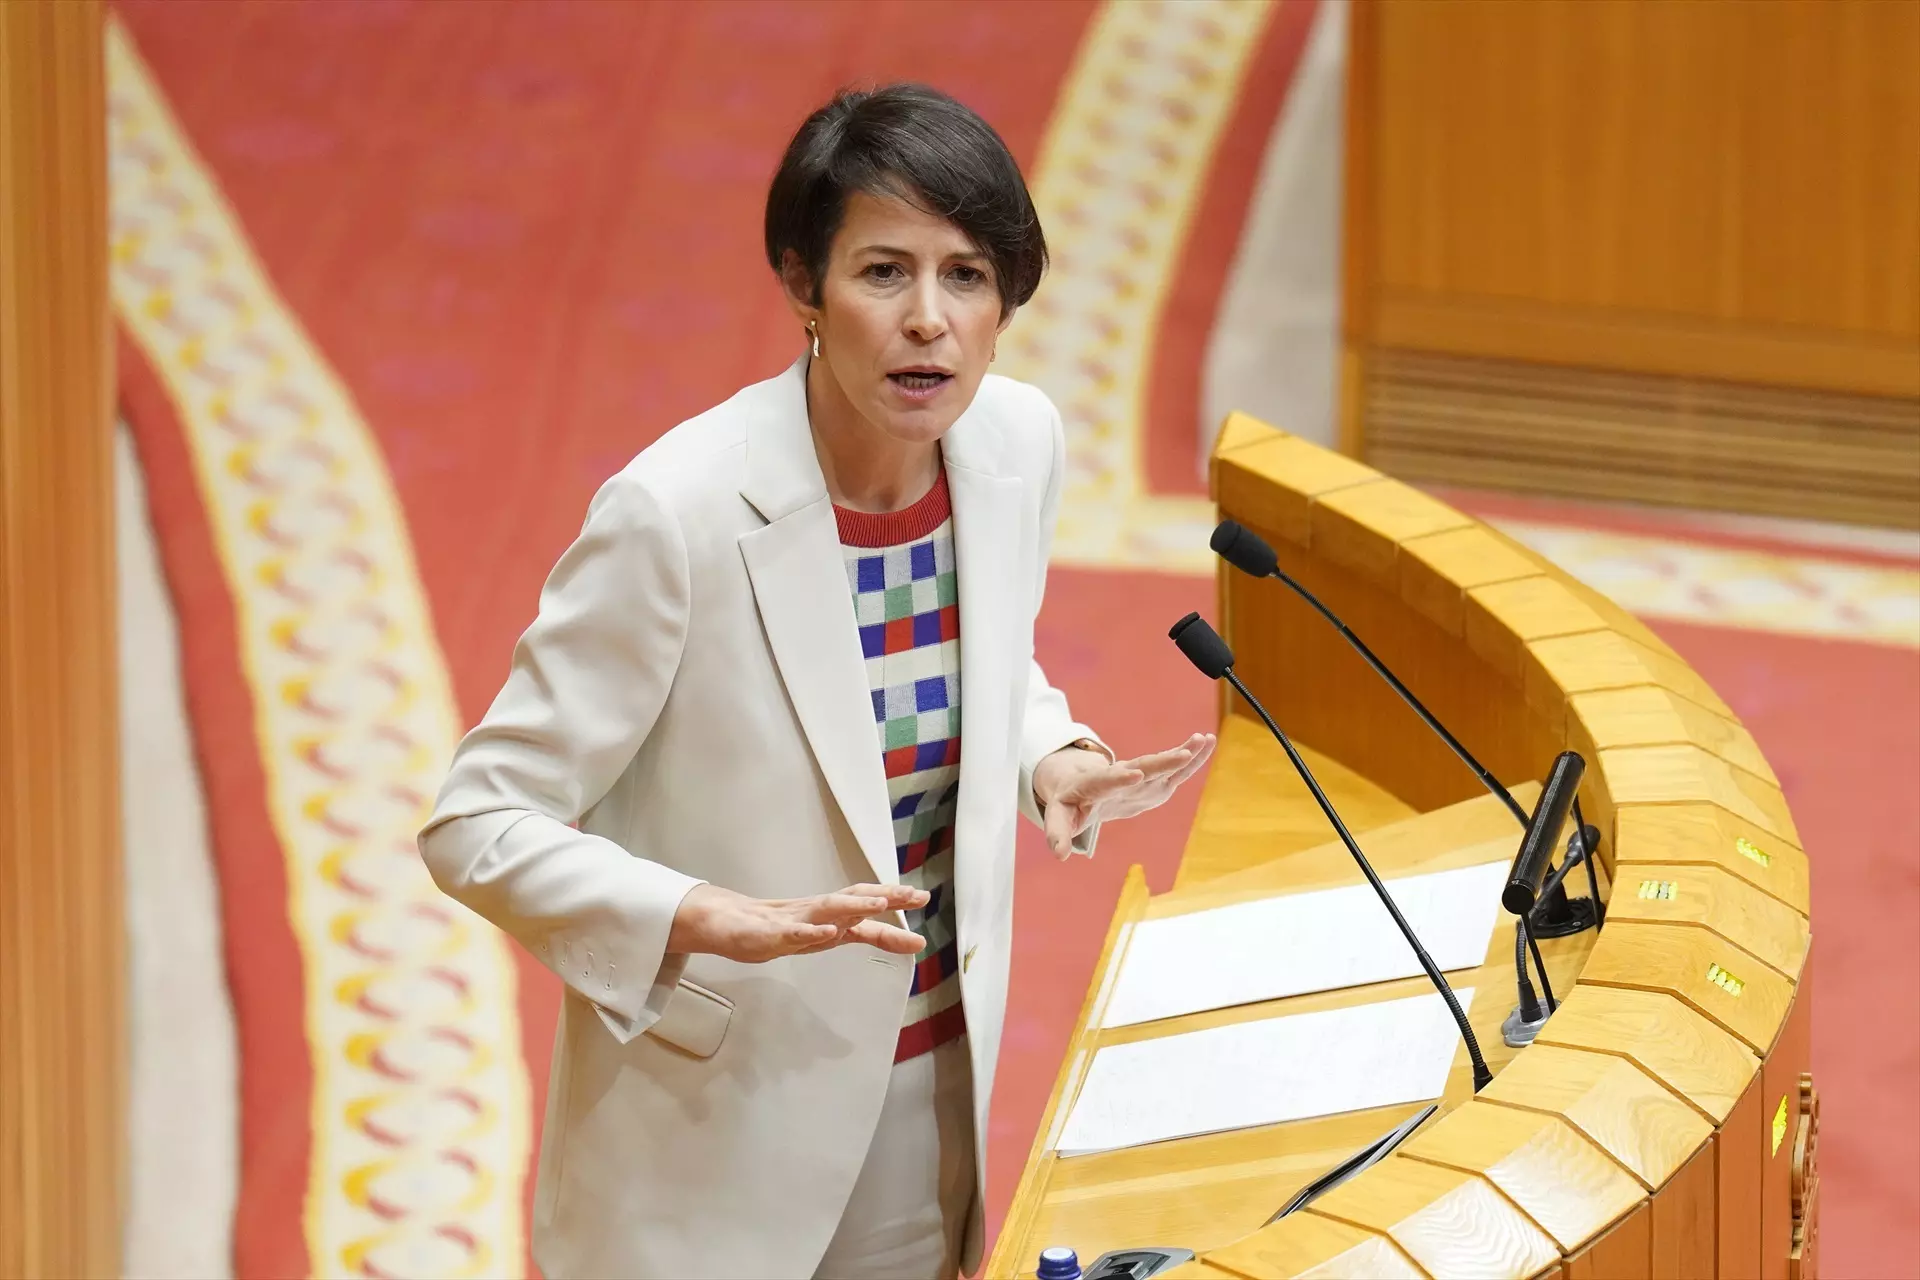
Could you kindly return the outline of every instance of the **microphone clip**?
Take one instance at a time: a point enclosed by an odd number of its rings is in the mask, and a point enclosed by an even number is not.
[[[1571,898],[1567,893],[1564,882],[1569,873],[1586,859],[1586,851],[1597,848],[1600,833],[1596,827],[1587,824],[1582,832],[1569,833],[1561,866],[1547,874],[1544,888],[1529,918],[1528,931],[1535,939],[1550,939],[1575,935],[1599,924],[1600,908],[1592,897]]]

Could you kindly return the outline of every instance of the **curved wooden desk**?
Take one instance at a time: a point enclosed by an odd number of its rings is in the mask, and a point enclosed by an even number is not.
[[[1326,601],[1527,805],[1556,753],[1571,748],[1587,759],[1584,807],[1600,831],[1607,928],[1543,944],[1562,1007],[1528,1049],[1506,1050],[1497,1027],[1512,1003],[1512,922],[1502,914],[1482,969],[1451,976],[1482,991],[1469,1013],[1497,1078],[1476,1098],[1461,1049],[1439,1115],[1394,1155],[1290,1217],[1262,1226],[1297,1189],[1417,1108],[1383,1108],[1064,1158],[1052,1149],[1094,1052],[1106,1044],[1427,991],[1419,978],[1105,1029],[1101,1011],[1130,928],[1137,920],[1360,880],[1265,730],[1227,695],[1220,746],[1172,892],[1153,898],[1134,868],[987,1277],[1028,1277],[1044,1246],[1072,1245],[1085,1263],[1109,1248],[1158,1243],[1199,1249],[1201,1259],[1168,1275],[1248,1278],[1307,1276],[1811,1277],[1815,1274],[1817,1105],[1810,1074],[1808,865],[1777,780],[1749,735],[1714,691],[1641,622],[1524,548],[1434,499],[1348,459],[1236,414],[1225,424],[1212,466],[1218,506],[1274,543],[1284,568]],[[1519,837],[1511,818],[1320,619],[1281,586],[1221,570],[1216,621],[1238,653],[1237,671],[1311,757],[1384,877],[1510,857]]]

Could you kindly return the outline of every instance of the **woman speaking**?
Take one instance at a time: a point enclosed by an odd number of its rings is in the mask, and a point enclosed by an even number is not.
[[[565,982],[534,1209],[534,1255],[548,1276],[947,1278],[980,1259],[986,1120],[1008,984],[1016,812],[1040,823],[1056,856],[1091,852],[1101,823],[1156,807],[1205,762],[1214,739],[1199,733],[1173,749],[1118,761],[1049,684],[1031,654],[1064,465],[1063,423],[1043,392],[987,373],[1000,331],[1037,288],[1047,260],[1042,230],[1015,162],[993,129],[965,106],[922,86],[843,94],[805,120],[786,151],[766,200],[765,248],[807,344],[792,367],[667,432],[604,485],[551,575],[496,701],[460,745],[419,847],[439,887],[517,939]]]

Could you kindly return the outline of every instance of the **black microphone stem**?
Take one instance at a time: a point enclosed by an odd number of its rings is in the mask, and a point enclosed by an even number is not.
[[[1346,642],[1478,779],[1487,791],[1499,798],[1523,828],[1531,828],[1534,819],[1509,792],[1331,609],[1306,587],[1279,567],[1277,555],[1269,544],[1239,524],[1228,519],[1217,526],[1209,542],[1214,551],[1249,576],[1277,578],[1339,632]],[[1535,897],[1526,911],[1516,912],[1515,967],[1523,1017],[1534,1000],[1526,969],[1526,957],[1530,950],[1538,974],[1549,1014],[1557,1009],[1544,959],[1528,917],[1538,901]],[[1599,928],[1603,914],[1592,857],[1576,798],[1575,815],[1577,847],[1587,862],[1595,927]],[[1562,865],[1551,886],[1556,892],[1571,863]]]
[[[1554,996],[1548,972],[1532,930],[1527,927],[1527,919],[1523,916],[1516,919],[1516,927],[1524,938],[1533,958],[1541,984],[1541,992],[1545,1000],[1548,1014],[1557,1011],[1557,1002]]]
[[[1571,806],[1576,832],[1586,866],[1594,912],[1594,926],[1597,933],[1603,926],[1605,907],[1601,900],[1594,862],[1597,856],[1597,847],[1590,844],[1587,838],[1587,829],[1577,793]]]
[[[1313,775],[1309,767],[1290,740],[1229,667],[1222,675],[1257,713],[1282,746],[1323,812],[1385,906],[1433,984],[1442,996],[1462,1034],[1472,1064],[1475,1093],[1491,1081],[1492,1075],[1465,1014],[1445,979],[1399,910],[1391,896]]]
[[[1276,566],[1270,573],[1321,614],[1382,679],[1386,681],[1416,714],[1480,780],[1487,790],[1501,799],[1523,828],[1529,821],[1529,814],[1494,776],[1474,758],[1464,745],[1431,714],[1411,691],[1378,659],[1360,638],[1309,590]]]
[[[1523,919],[1516,918],[1516,929],[1514,941],[1514,962],[1520,1016],[1523,1022],[1530,1024],[1541,1021],[1541,1011],[1537,995],[1533,988],[1527,966],[1525,924]]]
[[[1563,886],[1565,880],[1573,871],[1579,859],[1569,857],[1562,862],[1543,883],[1539,900],[1533,910],[1537,911],[1543,909],[1546,899]],[[1584,852],[1580,855],[1584,857]]]

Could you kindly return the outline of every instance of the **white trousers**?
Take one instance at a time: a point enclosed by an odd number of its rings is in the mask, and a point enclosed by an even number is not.
[[[968,1041],[963,1037],[894,1066],[878,1124],[847,1207],[815,1275],[815,1280],[953,1280],[957,1277],[964,1232],[976,1189],[972,1085]]]

